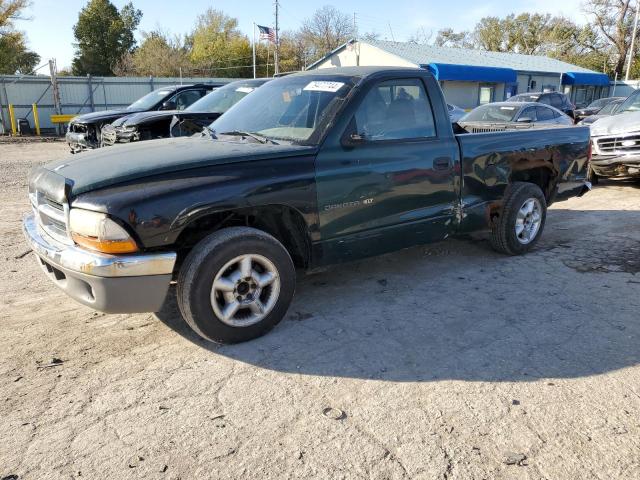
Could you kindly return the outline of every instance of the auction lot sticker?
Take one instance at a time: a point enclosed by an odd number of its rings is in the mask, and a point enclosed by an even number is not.
[[[312,81],[305,86],[303,90],[311,91],[330,92],[337,92],[344,84],[343,82],[327,81]]]

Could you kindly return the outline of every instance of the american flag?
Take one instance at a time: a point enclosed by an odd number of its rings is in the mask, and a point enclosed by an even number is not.
[[[274,43],[276,42],[276,37],[275,30],[272,28],[264,26],[258,25],[257,26],[258,28],[260,33],[259,37],[262,41],[264,39]]]

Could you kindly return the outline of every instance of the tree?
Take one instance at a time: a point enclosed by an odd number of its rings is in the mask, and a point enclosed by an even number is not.
[[[250,43],[247,37],[240,32],[237,19],[231,17],[218,10],[210,8],[203,14],[199,16],[196,27],[190,37],[192,44],[190,58],[195,68],[206,74],[227,77],[246,77],[252,75],[252,52]]]
[[[438,31],[435,42],[435,46],[461,48],[475,48],[476,46],[473,42],[470,32],[464,31],[456,33],[452,28],[446,28]]]
[[[26,36],[22,32],[15,30],[14,22],[17,20],[27,20],[22,15],[23,10],[30,5],[28,0],[0,0],[0,74],[24,74],[32,72],[40,60],[40,56],[34,52],[29,50],[27,46]]]
[[[75,75],[113,75],[116,64],[126,53],[132,52],[136,44],[134,34],[142,16],[142,12],[134,8],[132,3],[126,4],[120,11],[108,0],[91,0],[80,12],[78,20],[74,27],[74,35],[76,39],[76,54],[72,63],[72,70]]]
[[[585,12],[593,18],[595,26],[603,37],[608,40],[609,44],[610,55],[614,57],[613,62],[614,72],[622,76],[624,72],[628,54],[635,58],[638,45],[637,38],[634,52],[630,52],[631,39],[633,34],[633,23],[635,12],[634,6],[636,2],[629,0],[588,0],[584,5]]]
[[[326,54],[345,43],[356,35],[352,20],[349,16],[341,12],[334,7],[326,5],[317,10],[312,17],[304,21],[301,30],[302,36],[310,51],[312,57],[317,58]]]
[[[132,53],[128,52],[121,58],[114,69],[116,75],[149,76],[159,76],[176,77],[180,75],[181,71],[186,74],[190,70],[191,66],[188,56],[189,52],[182,37],[178,36],[171,37],[168,33],[160,31],[143,32],[143,40],[140,46]]]

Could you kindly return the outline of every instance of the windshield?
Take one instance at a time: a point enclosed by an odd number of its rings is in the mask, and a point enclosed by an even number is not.
[[[226,113],[209,126],[217,134],[228,132],[245,132],[257,134],[272,140],[282,140],[305,144],[314,144],[318,143],[329,121],[354,85],[350,77],[327,75],[303,75],[283,77],[269,82],[257,90],[243,101],[236,104]]]
[[[640,110],[640,90],[637,90],[628,97],[620,106],[616,111],[616,113],[632,112]]]
[[[230,108],[254,90],[260,85],[255,82],[234,82],[217,89],[194,103],[185,110],[188,111],[214,113],[224,113]]]
[[[509,99],[510,101],[523,102],[537,102],[540,97],[540,94],[521,94],[523,95],[518,95],[514,96]]]
[[[462,118],[461,122],[479,122],[483,121],[492,122],[512,122],[520,107],[506,105],[492,104],[477,107]]]
[[[604,99],[600,99],[596,100],[587,106],[587,109],[600,109],[606,105],[611,102],[611,100],[606,98],[602,98]]]
[[[173,90],[167,89],[159,89],[151,92],[134,102],[125,109],[130,110],[147,110],[151,108],[161,101],[165,97],[173,92]]]
[[[623,103],[619,101],[615,101],[609,103],[602,108],[598,112],[599,115],[608,115],[612,114],[617,111],[617,110],[620,106]]]

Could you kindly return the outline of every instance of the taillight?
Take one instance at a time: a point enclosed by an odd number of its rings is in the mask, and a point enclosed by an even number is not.
[[[592,157],[592,153],[593,145],[592,141],[590,139],[589,143],[587,155],[587,166],[591,161]]]

